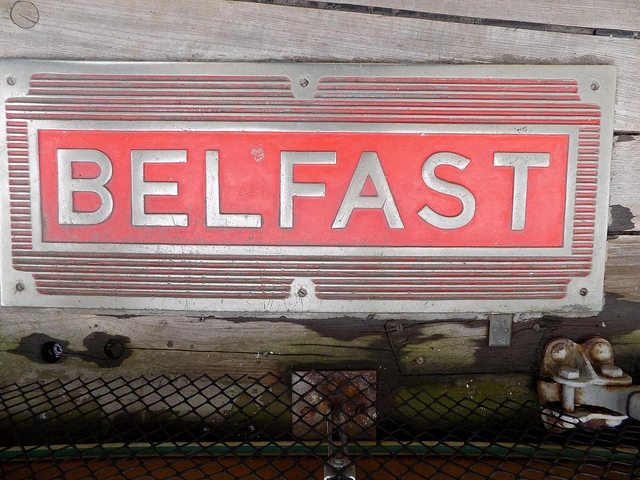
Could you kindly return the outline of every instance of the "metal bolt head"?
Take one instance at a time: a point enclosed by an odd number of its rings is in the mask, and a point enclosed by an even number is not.
[[[14,24],[23,29],[29,29],[35,26],[39,20],[39,12],[37,8],[33,3],[26,1],[17,1],[11,8],[10,13],[10,17]]]
[[[550,355],[553,360],[558,363],[566,361],[569,355],[569,349],[567,345],[563,343],[559,343],[552,348]]]
[[[309,81],[306,77],[302,77],[301,79],[300,77],[300,84],[303,88],[308,86],[309,85]]]
[[[577,368],[566,366],[561,366],[558,372],[558,374],[562,377],[570,380],[574,380],[579,378],[579,371]]]
[[[595,91],[599,90],[600,86],[599,82],[595,81],[593,81],[591,85],[591,89],[594,91]]]
[[[581,296],[587,296],[588,294],[588,289],[586,288],[581,288],[579,292]]]
[[[603,377],[604,376],[608,378],[622,378],[623,376],[623,371],[619,367],[612,365],[605,364],[607,365],[602,365],[601,369],[601,373]]]
[[[16,289],[16,291],[21,292],[25,290],[25,285],[22,283],[17,283],[15,287]]]
[[[424,364],[424,360],[425,361],[423,357],[419,357],[414,361],[419,365],[420,365]]]
[[[61,357],[63,353],[62,347],[59,343],[52,341],[43,344],[41,348],[41,357],[45,362],[50,363],[56,363]]]
[[[308,293],[306,289],[302,287],[300,288],[299,288],[297,292],[297,296],[301,297],[306,297]]]
[[[124,344],[120,340],[116,339],[111,339],[106,342],[104,348],[104,352],[107,357],[111,359],[115,360],[119,358],[124,354],[125,350]]]
[[[7,84],[12,86],[16,84],[16,78],[13,76],[8,76],[6,79]]]
[[[597,342],[591,347],[590,354],[593,359],[599,362],[603,362],[611,360],[613,356],[613,353],[610,345],[604,342]]]

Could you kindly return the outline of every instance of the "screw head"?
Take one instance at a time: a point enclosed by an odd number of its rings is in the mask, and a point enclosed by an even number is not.
[[[588,294],[588,289],[586,288],[581,288],[579,292],[581,296],[587,296]]]
[[[334,465],[337,466],[344,466],[347,462],[345,458],[337,455],[332,460]]]
[[[7,84],[12,86],[16,84],[16,78],[13,76],[8,76],[6,79]]]
[[[419,357],[414,361],[419,365],[423,365],[425,360],[424,359],[423,357]]]
[[[21,292],[25,290],[25,285],[22,283],[17,283],[15,287],[16,289],[16,291]]]
[[[591,88],[594,92],[595,91],[599,90],[600,86],[599,82],[595,81],[594,80],[591,84]]]
[[[303,88],[308,86],[309,85],[309,81],[308,78],[304,77],[302,77],[299,82],[300,84]]]
[[[43,344],[41,348],[41,358],[46,362],[52,364],[58,362],[61,357],[63,353],[62,347],[59,343],[52,341]]]
[[[300,288],[299,288],[296,294],[300,297],[306,297],[308,293],[306,289],[302,287]]]

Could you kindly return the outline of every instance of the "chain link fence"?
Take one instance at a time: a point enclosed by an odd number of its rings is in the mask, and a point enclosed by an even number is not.
[[[218,378],[171,376],[38,382],[27,385],[8,385],[0,388],[0,477],[7,479],[265,479],[515,479],[615,479],[640,478],[640,423],[630,420],[615,429],[588,430],[580,427],[565,431],[548,430],[541,421],[541,405],[531,402],[455,399],[446,394],[432,395],[427,389],[387,384],[376,380],[375,372],[292,372],[286,376],[266,375],[259,378],[223,376]]]

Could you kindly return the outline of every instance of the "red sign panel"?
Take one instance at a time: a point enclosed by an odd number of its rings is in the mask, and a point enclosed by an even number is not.
[[[467,247],[558,247],[563,245],[568,149],[568,135],[368,133],[210,132],[39,130],[38,138],[41,177],[60,180],[41,183],[43,240],[49,242],[236,245]],[[99,218],[92,214],[101,208]]]
[[[410,318],[441,313],[555,313],[590,314],[602,308],[615,76],[613,66],[401,66],[395,65],[86,63],[2,61],[0,67],[17,82],[0,84],[4,119],[0,124],[7,148],[0,148],[0,299],[3,305],[215,312],[242,315],[406,315]]]

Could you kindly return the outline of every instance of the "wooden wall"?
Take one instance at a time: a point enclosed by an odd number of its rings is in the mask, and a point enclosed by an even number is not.
[[[547,339],[561,334],[579,340],[599,333],[614,343],[620,365],[632,373],[640,372],[640,273],[640,140],[640,2],[623,0],[523,0],[471,2],[424,0],[345,0],[326,3],[300,0],[228,1],[223,0],[154,2],[138,0],[32,0],[39,14],[11,20],[12,1],[0,0],[0,52],[4,58],[84,60],[261,61],[438,63],[614,64],[618,70],[611,200],[612,212],[606,280],[606,307],[599,316],[585,319],[542,318],[515,323],[511,348],[487,347],[487,321],[463,319],[416,323],[409,318],[394,321],[335,318],[302,321],[288,318],[236,319],[169,314],[146,315],[48,309],[0,308],[0,385],[16,381],[27,382],[38,379],[171,373],[203,374],[282,373],[293,368],[376,368],[383,380],[460,386],[464,394],[473,380],[476,394],[531,396],[537,356]],[[50,366],[38,360],[39,345],[47,338],[59,340],[67,353],[60,363]],[[126,343],[127,353],[118,361],[107,360],[102,350],[106,338],[116,336]],[[489,374],[511,372],[499,377],[499,389]]]

